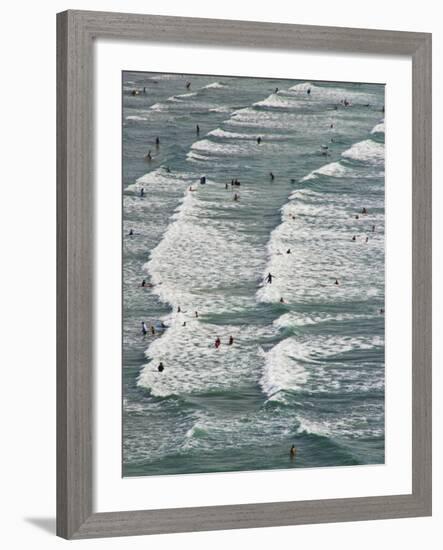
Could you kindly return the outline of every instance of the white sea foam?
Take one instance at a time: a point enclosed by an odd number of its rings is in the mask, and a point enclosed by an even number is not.
[[[377,170],[373,170],[365,172],[356,169],[341,162],[332,162],[321,167],[313,171],[299,181],[308,181],[316,178],[321,175],[331,177],[340,178],[370,179],[383,177],[384,173],[384,163],[380,162],[375,162],[381,167]],[[355,150],[350,155],[358,154]],[[363,160],[362,155],[358,160]],[[349,155],[347,158],[351,158]]]
[[[247,155],[249,151],[248,147],[240,144],[227,143],[223,143],[212,141],[207,139],[203,139],[192,143],[191,150],[198,153],[209,154],[217,156],[236,155]]]
[[[248,326],[213,325],[204,321],[205,314],[241,311],[254,305],[253,296],[227,296],[223,289],[239,280],[256,278],[262,260],[262,250],[252,248],[246,237],[237,232],[227,223],[221,224],[210,216],[211,205],[220,210],[220,201],[201,200],[198,194],[218,193],[221,186],[215,186],[207,179],[207,186],[198,186],[195,192],[187,191],[159,245],[152,252],[149,261],[145,267],[154,286],[153,290],[161,300],[171,305],[173,312],[163,320],[168,327],[165,333],[152,343],[146,351],[146,357],[152,361],[144,367],[140,375],[139,384],[150,389],[153,394],[159,396],[198,391],[208,391],[212,388],[231,387],[250,381],[258,367],[258,350],[255,342],[258,330]],[[214,342],[218,335],[224,341],[219,349],[215,349]],[[166,367],[160,376],[156,368],[161,360]],[[227,346],[227,340],[231,334],[234,338],[234,346]],[[232,200],[226,207],[232,208]],[[195,317],[195,311],[199,312],[199,318]]]
[[[361,361],[357,366],[346,363],[345,358],[347,353],[364,350],[370,350],[384,345],[383,339],[379,336],[367,337],[354,337],[318,335],[311,335],[300,337],[291,337],[282,341],[265,354],[265,363],[260,383],[264,391],[270,399],[285,401],[286,397],[283,392],[292,392],[302,391],[310,393],[337,392],[342,393],[360,391],[371,391],[383,389],[384,381],[382,368],[375,368],[373,363]]]
[[[209,112],[224,113],[230,113],[232,110],[233,109],[229,106],[221,106],[219,107],[212,107],[208,109]]]
[[[223,84],[219,82],[213,82],[203,87],[203,88],[208,89],[214,88],[215,89],[225,88],[226,86]]]
[[[350,149],[349,149],[342,153],[342,157],[348,159],[364,162],[376,165],[384,165],[385,155],[385,149],[384,144],[378,143],[370,139],[355,143]]]
[[[143,187],[146,193],[152,195],[152,192],[162,192],[176,188],[182,188],[190,182],[192,177],[188,174],[183,172],[179,173],[169,172],[163,167],[160,167],[145,174],[139,178],[132,184],[128,185],[125,190],[125,193],[139,193]]]
[[[230,139],[247,139],[256,140],[258,136],[259,135],[256,136],[249,134],[232,132],[226,131],[220,128],[217,128],[207,133],[208,136],[213,136],[221,138]]]
[[[337,87],[322,86],[318,86],[308,82],[295,85],[289,88],[289,93],[291,93],[296,97],[302,97],[311,101],[325,101],[333,103],[339,103],[342,101],[346,100],[352,104],[371,104],[375,98],[373,94],[364,92]],[[311,92],[308,94],[308,89]]]
[[[188,93],[180,94],[167,99],[171,101],[183,98],[193,97],[197,95],[197,92],[190,92]]]
[[[127,120],[144,121],[149,120],[145,117],[135,115],[131,115],[124,118]]]
[[[373,128],[371,132],[372,134],[381,133],[385,134],[385,122],[383,119],[383,121],[379,123]]]
[[[281,96],[276,93],[274,93],[267,98],[261,101],[254,103],[254,106],[262,107],[283,108],[281,109],[293,108],[297,106],[297,102],[290,98],[286,98]]]

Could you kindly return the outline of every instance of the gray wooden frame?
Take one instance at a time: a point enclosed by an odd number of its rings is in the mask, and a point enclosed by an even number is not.
[[[421,33],[326,27],[84,11],[67,11],[57,15],[57,333],[57,534],[66,539],[242,528],[422,516],[431,515],[431,78],[431,34]],[[106,38],[219,46],[227,43],[231,46],[273,49],[331,51],[410,56],[412,60],[413,173],[412,306],[412,494],[387,496],[221,506],[100,513],[93,513],[92,475],[93,323],[92,309],[93,235],[93,131],[93,41],[97,38]]]

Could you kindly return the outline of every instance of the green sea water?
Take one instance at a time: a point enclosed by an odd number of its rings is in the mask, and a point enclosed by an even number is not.
[[[384,463],[384,87],[379,85],[124,72],[123,81],[123,475],[128,476],[370,464]],[[290,460],[289,448],[296,445],[297,459]],[[142,321],[156,333],[142,334]],[[213,345],[217,337],[222,341],[219,349]],[[241,185],[230,185],[237,178]]]

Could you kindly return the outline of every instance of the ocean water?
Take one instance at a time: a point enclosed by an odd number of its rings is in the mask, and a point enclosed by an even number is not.
[[[131,476],[372,464],[384,463],[384,87],[379,85],[124,72],[123,83],[123,475]],[[295,461],[288,454],[292,444],[298,449]],[[240,186],[231,186],[231,180],[238,178]],[[142,321],[150,330],[143,336]]]

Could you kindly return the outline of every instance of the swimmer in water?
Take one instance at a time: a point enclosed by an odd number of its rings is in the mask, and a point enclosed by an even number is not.
[[[290,456],[293,461],[296,457],[297,449],[296,450],[295,445],[292,445],[290,449]]]
[[[285,252],[288,254],[291,254],[291,249],[289,249]]]
[[[369,239],[367,236],[365,241],[367,244]]]
[[[233,345],[234,340],[232,334],[229,338],[228,345]]]
[[[273,173],[274,172],[270,172],[269,174],[271,181],[273,181],[275,177]]]
[[[160,362],[157,368],[158,370],[158,372],[163,372],[164,370],[164,366],[162,362]]]
[[[284,299],[283,298],[282,296],[279,301],[281,302],[279,303],[285,303]]]
[[[134,234],[133,230],[131,229],[130,228],[129,235],[129,236],[133,236]]]
[[[200,132],[200,128],[198,124],[196,126],[196,133],[198,136]]]
[[[215,348],[218,349],[220,347],[221,343],[221,341],[219,337],[217,337],[214,343]]]
[[[339,285],[339,283],[338,279],[336,279],[334,284],[337,285]]]
[[[355,234],[352,238],[352,241],[356,241],[356,237]]]
[[[155,329],[154,325],[152,325],[150,326],[151,334],[154,336],[156,332],[155,333]]]
[[[372,232],[375,232],[375,225],[372,225]]]
[[[311,90],[309,87],[307,90],[307,94],[310,95],[311,91]]]
[[[156,137],[155,143],[157,148],[159,147],[160,143],[159,137]]]
[[[359,219],[359,216],[357,215],[355,215],[355,219]]]
[[[236,201],[240,200],[239,199],[239,195],[236,193],[235,192],[233,200]]]
[[[367,214],[367,210],[364,206],[362,209],[362,213],[361,211],[362,214]]]
[[[140,197],[144,197],[144,188],[141,188],[140,193]]]
[[[199,316],[198,311],[195,311],[195,317],[198,318]]]
[[[262,140],[263,139],[259,136],[258,138],[257,136],[257,144],[260,144]]]

